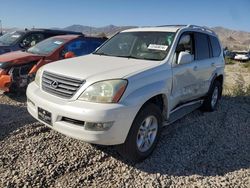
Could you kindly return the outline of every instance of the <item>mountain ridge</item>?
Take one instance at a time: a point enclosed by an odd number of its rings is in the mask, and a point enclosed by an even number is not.
[[[234,30],[220,26],[216,26],[218,27],[213,27],[209,28],[211,29],[218,35],[223,46],[228,48],[232,50],[249,50],[250,48],[250,32],[244,31],[240,31]],[[121,26],[109,25],[102,27],[93,27],[81,25],[72,25],[64,28],[62,28],[67,30],[74,31],[83,32],[84,34],[91,35],[100,35],[100,33],[105,34],[109,37],[113,35],[117,32],[127,29],[136,27],[138,26]]]
[[[215,26],[217,27],[213,27],[209,28],[211,29],[218,35],[221,42],[224,48],[226,47],[231,50],[250,50],[250,32],[244,31],[240,31],[227,28],[220,26]],[[74,24],[63,28],[58,28],[54,27],[50,29],[62,29],[66,30],[73,31],[81,32],[87,35],[96,36],[105,36],[110,37],[114,35],[116,33],[123,30],[137,27],[139,26],[120,26],[112,25],[112,24],[101,27],[97,27],[89,26],[78,24]],[[17,28],[10,28],[6,29],[2,29],[4,30],[9,31],[17,30]]]

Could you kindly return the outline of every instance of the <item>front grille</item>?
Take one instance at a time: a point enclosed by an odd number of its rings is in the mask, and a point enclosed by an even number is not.
[[[45,71],[44,72],[42,76],[42,89],[47,92],[54,95],[64,98],[71,98],[77,91],[84,82],[84,80],[81,80],[73,78],[63,76]]]

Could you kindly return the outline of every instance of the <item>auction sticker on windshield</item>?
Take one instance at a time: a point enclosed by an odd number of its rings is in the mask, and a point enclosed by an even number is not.
[[[149,44],[148,49],[155,50],[157,50],[166,51],[168,47],[167,45],[163,45],[153,44]]]
[[[64,42],[59,41],[55,41],[54,43],[60,45]]]
[[[19,38],[21,36],[16,34],[11,36],[13,38]]]

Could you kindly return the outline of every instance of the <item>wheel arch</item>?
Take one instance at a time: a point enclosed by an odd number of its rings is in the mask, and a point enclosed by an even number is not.
[[[138,112],[142,110],[147,104],[154,104],[160,108],[162,115],[163,118],[166,119],[167,119],[168,115],[168,98],[166,94],[161,94],[163,93],[159,94],[158,94],[151,97],[143,104]]]
[[[219,74],[219,75],[216,73],[213,78],[212,80],[207,94],[210,92],[213,85],[215,81],[217,81],[221,83],[221,87],[223,88],[224,79],[224,75],[223,74]],[[222,94],[222,90],[221,89],[220,97],[221,99]]]

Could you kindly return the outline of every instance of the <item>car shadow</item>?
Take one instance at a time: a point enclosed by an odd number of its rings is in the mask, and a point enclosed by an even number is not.
[[[21,92],[11,93],[5,93],[1,94],[9,98],[14,101],[18,102],[23,103],[27,101],[26,93],[23,91],[19,91]]]
[[[23,127],[24,125],[29,124],[35,122],[35,119],[31,116],[29,114],[27,111],[27,110],[26,106],[22,105],[18,105],[0,104],[0,140],[2,140],[7,137],[13,132],[19,128]]]
[[[128,165],[141,171],[152,173],[159,173],[162,175],[185,176],[193,175],[212,176],[223,175],[237,170],[250,168],[250,100],[250,96],[234,97],[225,96],[227,97],[223,97],[218,108],[215,112],[205,113],[197,110],[177,121],[168,127],[164,128],[159,142],[152,155],[142,162],[136,164],[125,160],[115,152],[115,148],[95,146],[99,149]]]

